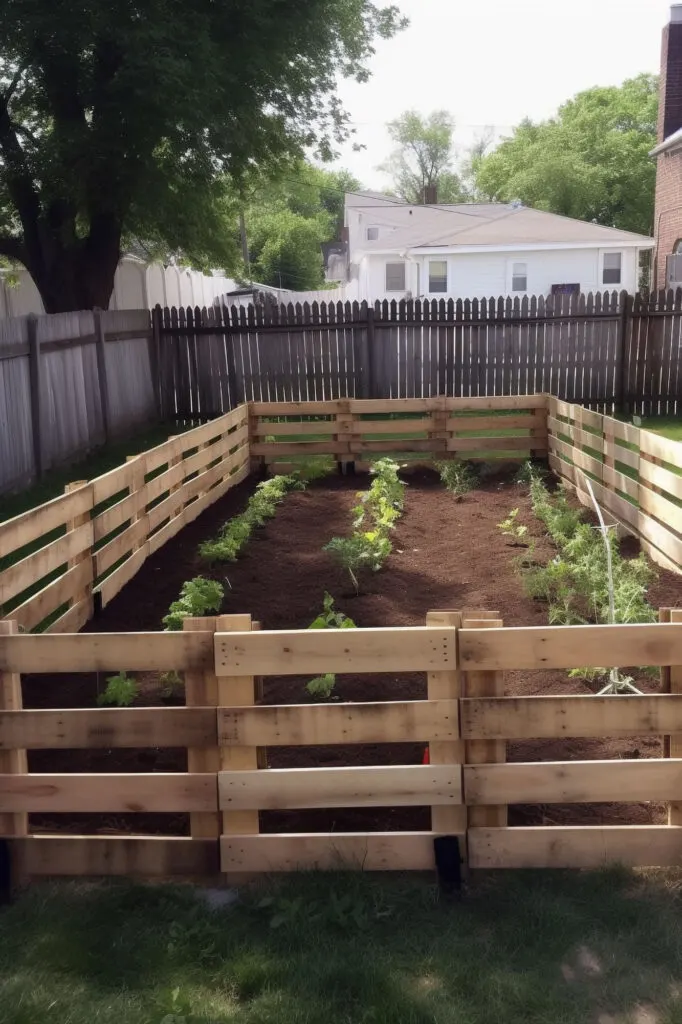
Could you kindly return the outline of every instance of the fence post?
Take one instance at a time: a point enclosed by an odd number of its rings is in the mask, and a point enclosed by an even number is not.
[[[4,711],[20,711],[22,707],[21,676],[17,673],[0,671],[0,709]],[[22,837],[28,835],[28,813],[6,813],[0,815],[0,841],[5,837]],[[0,751],[0,772],[8,774],[26,774],[28,770],[26,750],[9,749]],[[23,866],[23,853],[16,849],[12,852],[10,886],[20,882],[24,873]],[[0,620],[0,637],[17,634],[19,630],[16,621]],[[0,886],[4,885],[0,880]]]
[[[151,369],[157,415],[159,420],[163,420],[167,414],[164,406],[164,393],[162,381],[162,362],[161,351],[162,321],[163,315],[161,307],[158,303],[151,312],[151,331],[150,354]]]
[[[86,602],[85,612],[78,615],[73,625],[73,632],[77,632],[94,614],[94,604],[93,589],[95,574],[95,563],[92,546],[89,550],[85,550],[72,559],[67,564],[67,571],[81,563],[89,562],[89,572],[83,588],[74,592],[72,608],[82,602]],[[66,532],[68,533],[90,522],[92,505],[92,487],[90,487],[90,509],[66,523]],[[64,493],[68,494],[88,485],[88,480],[69,482],[65,487]]]
[[[615,398],[616,412],[623,414],[627,414],[629,410],[629,400],[627,394],[627,382],[629,378],[629,369],[627,359],[628,348],[627,343],[628,333],[632,320],[633,298],[624,290],[620,295],[621,313],[619,328],[619,332],[616,379],[615,383],[616,393]]]
[[[29,374],[33,452],[35,472],[38,479],[42,478],[45,468],[44,448],[43,444],[41,407],[42,397],[42,368],[40,342],[37,330],[37,317],[31,313],[27,318],[27,328],[29,351]]]
[[[217,677],[218,707],[237,707],[252,706],[255,702],[256,684],[253,676],[236,677],[232,676]],[[259,766],[258,755],[258,748],[221,744],[219,753],[220,771],[256,770]],[[254,835],[259,833],[259,816],[258,809],[222,811],[222,835]],[[254,627],[250,614],[232,614],[219,616],[216,621],[216,632],[233,632],[252,631]],[[229,872],[228,877],[230,884],[238,884],[248,880],[249,874]],[[220,797],[220,783],[217,789]]]
[[[682,665],[661,667],[661,688],[663,692],[675,694],[682,694]],[[682,758],[682,733],[664,737],[664,756],[671,758]],[[662,608],[659,611],[659,621],[677,624],[682,624],[682,609]],[[677,826],[682,825],[682,802],[670,802],[668,809],[668,824]]]
[[[184,672],[185,692],[185,702],[188,707],[218,707],[218,681],[213,665],[207,669]],[[187,755],[188,773],[217,773],[220,769],[220,753],[216,718],[216,741],[214,747],[200,748],[188,748]],[[190,817],[190,833],[192,838],[214,838],[218,840],[221,833],[222,819],[220,812],[191,812]],[[183,622],[183,630],[190,632],[207,632],[215,633],[218,619],[214,617],[197,618],[186,618]]]
[[[106,367],[105,344],[105,335],[102,320],[102,310],[96,307],[93,312],[96,343],[96,353],[100,402],[105,443],[110,441],[110,425],[111,421]]]
[[[434,833],[461,837],[461,858],[466,864],[467,807],[463,804],[459,806],[431,806],[431,828]],[[461,696],[461,676],[458,668],[450,671],[428,672],[427,677],[427,695],[429,700],[458,700]],[[452,765],[455,772],[462,773],[463,755],[463,744],[460,738],[460,726],[457,722],[457,740],[432,742],[429,745],[429,764]],[[456,611],[429,611],[426,617],[426,625],[434,628],[451,627],[458,629],[462,624],[462,614]]]
[[[374,310],[372,306],[363,300],[360,310],[360,319],[352,323],[355,372],[355,397],[366,399],[374,397],[372,374],[372,359],[371,354],[374,337]]]
[[[500,697],[504,695],[504,673],[500,671],[471,671],[464,673],[463,684],[463,697]],[[502,763],[506,762],[506,742],[502,740],[469,740],[464,744],[465,754],[463,761],[465,765],[473,764]],[[507,805],[498,806],[477,806],[467,807],[469,827],[503,827],[507,825]],[[500,628],[504,625],[501,619],[465,618],[462,623],[463,628]],[[464,797],[466,802],[466,786],[464,786]]]

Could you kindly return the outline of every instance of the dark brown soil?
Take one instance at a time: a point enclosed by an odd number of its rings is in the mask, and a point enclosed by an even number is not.
[[[459,501],[445,490],[434,473],[420,472],[408,477],[405,511],[394,534],[394,550],[383,570],[364,580],[358,597],[347,574],[321,549],[332,536],[347,534],[357,489],[366,486],[367,477],[335,477],[287,497],[268,526],[252,539],[239,561],[211,574],[225,582],[224,613],[248,612],[267,629],[306,627],[321,609],[324,591],[330,591],[339,607],[361,627],[421,625],[429,609],[484,609],[498,611],[506,625],[545,625],[547,607],[526,597],[512,561],[520,550],[509,546],[496,526],[515,507],[537,541],[537,558],[550,558],[553,552],[530,508],[526,488],[515,484],[509,469],[484,476],[477,488]],[[86,629],[95,632],[155,630],[184,581],[207,570],[195,553],[200,541],[215,534],[224,521],[242,509],[254,485],[249,481],[237,488],[148,560],[141,572]],[[391,830],[429,828],[429,809],[388,808],[384,809],[262,813],[261,826],[264,831]],[[35,751],[28,756],[31,771],[128,771],[185,770],[185,751]],[[661,756],[660,739],[644,737],[625,740],[530,741],[508,745],[510,761],[651,757]],[[423,744],[314,748],[268,748],[269,767],[289,767],[422,762]],[[574,823],[646,823],[663,821],[664,807],[652,804],[511,807],[509,824]],[[187,830],[187,817],[164,815],[110,816],[74,815],[34,817],[33,827],[104,832],[127,830],[184,834]],[[93,675],[24,677],[25,707],[91,707],[105,682]],[[420,674],[338,677],[335,696],[342,701],[425,698],[427,680]],[[597,688],[558,672],[509,672],[505,690],[510,695],[591,693]],[[265,703],[294,703],[310,700],[304,687],[308,677],[272,677],[265,680]],[[654,607],[678,605],[682,596],[682,579],[663,570],[649,597]],[[159,703],[159,683],[153,676],[140,680],[143,704]],[[639,676],[639,685],[648,692],[658,689],[658,680]]]

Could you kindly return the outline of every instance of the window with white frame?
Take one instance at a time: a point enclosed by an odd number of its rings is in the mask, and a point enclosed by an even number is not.
[[[616,285],[621,283],[622,275],[622,252],[604,253],[602,281],[604,285]]]
[[[447,292],[447,260],[429,261],[429,293]]]
[[[378,240],[379,236],[379,230],[378,226],[371,226],[366,228],[366,236],[368,241]]]
[[[525,262],[512,262],[511,287],[512,292],[526,292],[528,279],[528,264]]]
[[[401,292],[405,291],[405,262],[392,262],[386,264],[386,292]]]

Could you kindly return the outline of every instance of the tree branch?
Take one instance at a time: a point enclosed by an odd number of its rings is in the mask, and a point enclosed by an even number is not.
[[[2,98],[2,102],[5,107],[7,107],[19,84],[24,73],[28,66],[28,61],[19,67],[15,73],[7,89]]]

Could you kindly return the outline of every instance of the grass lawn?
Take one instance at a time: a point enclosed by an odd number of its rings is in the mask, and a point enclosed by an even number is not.
[[[67,483],[79,480],[89,480],[106,472],[125,462],[127,456],[137,454],[162,443],[172,434],[177,434],[191,428],[172,423],[165,423],[148,428],[128,440],[114,442],[107,446],[94,450],[81,460],[48,472],[41,481],[18,493],[0,495],[0,523],[61,494]]]
[[[682,902],[678,875],[664,874],[529,872],[478,877],[462,903],[441,902],[429,881],[402,877],[321,874],[291,877],[278,888],[254,890],[237,907],[209,911],[189,887],[67,884],[35,886],[0,915],[0,1021],[9,1024],[417,1024],[682,1024]]]
[[[646,417],[642,418],[642,427],[647,430],[660,434],[676,441],[682,441],[682,418],[670,416],[668,417]]]

